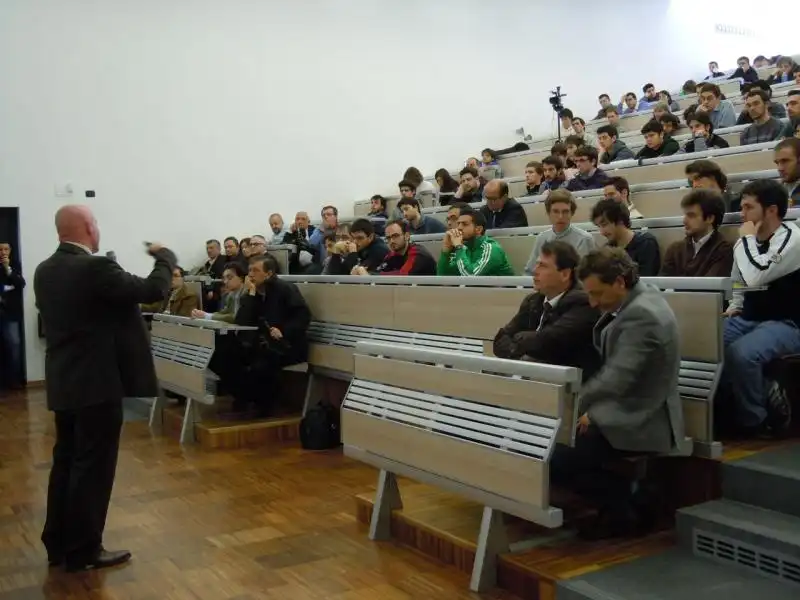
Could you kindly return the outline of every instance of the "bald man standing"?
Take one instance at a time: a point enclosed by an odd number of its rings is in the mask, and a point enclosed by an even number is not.
[[[102,539],[115,474],[123,416],[122,397],[156,397],[157,382],[147,336],[138,306],[163,300],[170,289],[171,276],[178,260],[170,250],[154,244],[148,247],[148,253],[155,258],[155,267],[146,279],[125,272],[115,261],[103,256],[93,256],[99,249],[100,235],[96,221],[89,208],[81,206],[65,206],[57,212],[55,221],[60,243],[55,253],[39,265],[34,276],[36,303],[43,321],[47,345],[45,365],[48,408],[55,413],[56,440],[49,482],[47,516],[42,538],[51,567],[63,563],[68,572],[109,567],[127,562],[132,555],[127,551],[110,552],[103,548]]]

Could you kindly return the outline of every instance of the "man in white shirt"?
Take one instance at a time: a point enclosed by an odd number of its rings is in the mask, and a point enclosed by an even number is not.
[[[767,435],[778,433],[788,425],[789,415],[786,406],[770,406],[768,384],[762,371],[771,361],[786,355],[800,353],[800,230],[794,223],[784,222],[788,204],[788,194],[779,182],[764,179],[751,182],[742,189],[741,209],[743,222],[740,228],[740,237],[734,248],[734,264],[731,276],[734,288],[734,297],[726,312],[727,318],[724,328],[725,364],[723,381],[731,385],[735,423],[748,435]]]

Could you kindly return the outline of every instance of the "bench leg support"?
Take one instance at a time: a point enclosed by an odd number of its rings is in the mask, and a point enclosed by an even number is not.
[[[304,404],[302,414],[305,417],[309,409],[318,404],[320,398],[319,387],[319,383],[318,379],[314,374],[310,365],[309,365],[307,373],[307,383],[304,400]]]
[[[163,412],[166,405],[166,398],[161,391],[158,396],[154,398],[153,402],[150,409],[149,427],[153,433],[159,434],[163,434]]]
[[[186,398],[185,411],[180,436],[180,443],[183,444],[193,443],[195,440],[195,424],[200,421],[196,402],[191,398]]]
[[[402,501],[396,479],[394,474],[382,469],[379,474],[378,483],[369,532],[369,539],[376,541],[383,541],[391,539],[391,532],[390,528],[392,511],[402,508]]]
[[[477,545],[470,585],[471,590],[477,592],[486,591],[496,586],[497,574],[497,563],[498,555],[509,551],[510,546],[505,525],[503,521],[503,513],[489,507],[484,507],[480,530]]]

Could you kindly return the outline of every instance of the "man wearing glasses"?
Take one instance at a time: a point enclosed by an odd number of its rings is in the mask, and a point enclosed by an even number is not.
[[[411,234],[409,225],[405,221],[399,220],[389,221],[386,227],[385,236],[390,251],[385,257],[383,263],[377,268],[376,273],[382,275],[407,276],[427,276],[436,274],[436,261],[427,249],[420,245],[410,241]],[[362,275],[370,274],[365,267],[359,266],[354,269],[353,274]]]
[[[566,189],[573,192],[595,189],[602,189],[607,183],[608,177],[602,170],[597,168],[598,158],[598,153],[596,148],[584,146],[577,149],[573,159],[577,166],[579,171],[577,175],[567,183]]]

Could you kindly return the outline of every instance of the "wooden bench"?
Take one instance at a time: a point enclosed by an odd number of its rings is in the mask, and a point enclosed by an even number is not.
[[[216,321],[159,314],[154,314],[151,328],[151,348],[157,377],[162,391],[151,405],[150,426],[153,431],[161,432],[163,423],[163,411],[166,405],[165,389],[186,398],[184,417],[179,440],[182,444],[195,441],[194,425],[201,419],[197,403],[211,405],[216,402],[216,386],[219,378],[208,369],[215,347],[216,335],[234,334],[240,331],[255,331],[256,327],[239,326]]]
[[[470,586],[476,592],[495,586],[497,556],[510,550],[503,520],[504,512],[549,528],[561,527],[563,520],[562,510],[550,505],[548,464],[556,441],[572,444],[574,437],[574,408],[581,381],[580,369],[527,363],[473,355],[384,344],[359,342],[354,353],[354,377],[343,403],[342,428],[345,455],[380,469],[369,533],[370,540],[390,539],[391,512],[403,507],[396,476],[404,476],[451,491],[484,506]]]
[[[524,297],[531,292],[531,280],[527,277],[402,277],[296,276],[288,279],[296,283],[316,319],[310,330],[309,365],[310,381],[305,405],[318,396],[314,387],[321,384],[320,377],[331,377],[346,381],[351,380],[354,368],[353,355],[357,343],[374,341],[422,348],[444,348],[474,355],[491,355],[492,341],[498,329],[507,323],[516,312]],[[695,440],[694,454],[710,457],[717,456],[722,449],[713,436],[713,399],[722,365],[722,305],[731,288],[728,278],[644,278],[643,280],[665,290],[665,296],[676,315],[680,329],[682,360],[680,378],[687,435]],[[466,306],[480,311],[480,318],[472,318],[464,310]]]

